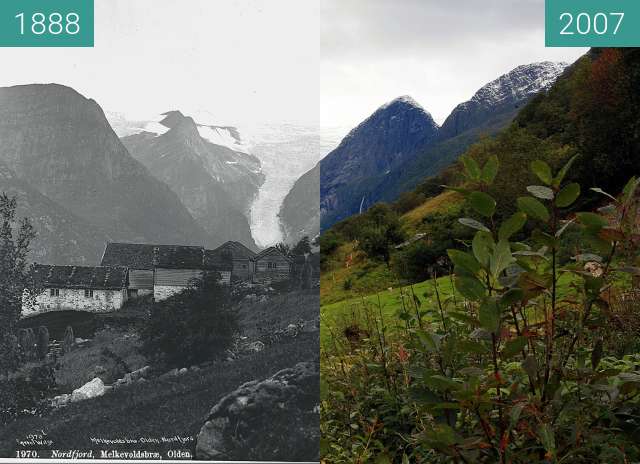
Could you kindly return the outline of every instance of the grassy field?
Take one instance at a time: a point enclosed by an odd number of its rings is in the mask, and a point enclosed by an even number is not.
[[[99,449],[104,447],[91,444],[91,438],[120,438],[139,439],[143,437],[157,438],[178,436],[185,437],[195,437],[204,423],[205,417],[213,405],[223,396],[247,381],[264,378],[301,361],[318,360],[317,335],[304,333],[295,338],[285,340],[249,357],[236,362],[224,362],[173,378],[153,380],[119,389],[99,398],[71,404],[44,417],[33,417],[21,419],[0,430],[0,456],[14,456],[18,448],[16,440],[25,439],[28,434],[44,431],[58,449]],[[164,445],[132,444],[116,446],[118,450],[152,449],[157,450],[190,449],[194,444],[182,447],[168,444]],[[40,449],[51,449],[50,445]]]
[[[71,404],[41,417],[32,416],[24,417],[0,429],[0,456],[13,456],[20,447],[16,440],[24,440],[27,435],[44,431],[53,444],[40,447],[40,449],[105,449],[100,445],[92,445],[91,438],[126,439],[155,438],[179,436],[193,439],[204,423],[205,417],[213,405],[222,397],[248,381],[269,377],[278,371],[304,361],[319,361],[318,332],[301,332],[295,337],[284,337],[280,341],[266,346],[263,351],[246,355],[235,361],[222,360],[203,365],[199,371],[191,371],[178,377],[154,378],[114,390],[101,397]],[[243,333],[252,339],[259,334],[257,329],[271,330],[286,328],[288,324],[316,319],[319,303],[317,291],[273,295],[265,302],[243,302],[238,307]],[[80,348],[61,358],[62,370],[57,373],[62,386],[69,389],[75,376],[80,383],[97,362],[104,363],[104,348],[108,349],[120,357],[134,370],[145,360],[139,357],[136,337],[129,331],[113,328],[113,324],[109,324],[113,329],[100,331],[86,348]],[[193,449],[196,443],[192,442],[184,446],[148,444],[140,443],[107,447],[124,451],[138,449],[145,450]],[[23,449],[35,449],[32,445]]]
[[[422,310],[429,308],[435,309],[437,302],[434,280],[430,280],[402,287],[392,287],[369,294],[358,295],[352,291],[351,297],[335,303],[321,305],[321,343],[328,343],[332,336],[332,331],[340,331],[358,317],[358,312],[364,308],[373,306],[377,312],[379,306],[382,316],[392,327],[401,322],[399,314],[403,307],[403,298],[413,298],[413,294],[420,300]],[[437,286],[441,301],[445,306],[453,302],[454,293],[452,279],[448,276],[437,278]],[[405,301],[407,307],[410,301]]]
[[[383,263],[367,259],[365,255],[356,249],[353,243],[346,243],[332,254],[325,270],[321,275],[320,301],[323,306],[352,298],[354,294],[370,294],[397,284],[397,279],[391,270]],[[351,264],[347,267],[346,262],[351,256]]]

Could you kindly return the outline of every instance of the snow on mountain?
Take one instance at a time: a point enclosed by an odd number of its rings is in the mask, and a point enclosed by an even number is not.
[[[249,148],[241,139],[238,131],[235,127],[225,126],[211,126],[198,124],[197,126],[200,136],[216,145],[223,146],[239,152],[249,153]]]
[[[547,61],[522,65],[517,67],[480,88],[471,99],[456,106],[441,127],[439,135],[442,140],[454,137],[471,128],[476,126],[494,115],[516,110],[535,94],[547,90],[565,70],[567,63]]]
[[[548,89],[564,71],[568,64],[563,62],[547,62],[549,61],[518,66],[508,73],[503,75],[484,86],[472,97],[472,101],[480,102],[486,105],[496,105],[508,99],[513,100],[521,100],[539,92]]]
[[[298,178],[311,169],[328,150],[322,150],[318,128],[312,125],[286,123],[276,124],[230,125],[220,125],[213,113],[206,111],[197,111],[193,116],[199,136],[215,145],[230,149],[240,154],[251,154],[261,161],[261,169],[256,174],[260,172],[265,176],[265,181],[261,186],[247,213],[253,238],[258,246],[265,247],[275,244],[283,239],[283,230],[278,214],[284,199]],[[114,130],[120,138],[144,132],[157,137],[167,132],[169,128],[161,123],[167,115],[159,115],[142,119],[130,120],[122,113],[108,112],[107,116]],[[237,165],[239,161],[232,159],[225,159],[224,164],[231,167]],[[327,144],[335,144],[340,139],[331,135]],[[339,138],[345,133],[341,128]],[[225,179],[217,178],[221,183]]]
[[[258,245],[264,247],[275,244],[283,240],[283,228],[278,213],[285,198],[297,180],[314,166],[326,152],[322,151],[318,127],[310,124],[283,123],[246,126],[238,125],[240,132],[247,140],[247,144],[252,154],[260,159],[266,179],[252,205],[250,213],[250,221],[253,237]]]

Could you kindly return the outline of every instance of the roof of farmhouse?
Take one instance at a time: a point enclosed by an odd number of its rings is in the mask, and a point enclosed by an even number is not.
[[[35,283],[43,287],[54,288],[76,288],[99,289],[121,289],[127,287],[128,270],[126,267],[114,266],[70,266],[48,265],[36,265],[34,271]]]
[[[204,266],[204,247],[198,246],[161,245],[154,248],[154,264],[158,267],[162,268],[185,269],[202,269]]]
[[[235,259],[252,259],[256,254],[239,242],[230,241],[213,250],[206,250],[201,246],[167,245],[162,245],[131,243],[107,243],[101,262],[101,266],[124,266],[132,269],[151,270],[155,267],[179,269],[193,269],[214,268],[220,270],[231,270],[231,265],[227,260],[227,252]]]
[[[234,259],[249,259],[255,256],[257,254],[251,250],[241,243],[236,241],[228,241],[213,250],[207,250],[207,252],[213,256],[218,254],[222,255],[226,252],[231,254]]]
[[[273,256],[273,255],[282,257],[283,258],[290,262],[294,261],[292,259],[281,252],[275,247],[272,246],[262,251],[250,259],[254,260],[252,261],[257,261],[265,257],[269,256]]]
[[[155,245],[151,244],[123,243],[107,243],[101,262],[101,266],[126,266],[132,269],[146,269],[150,270],[154,268],[153,262]]]

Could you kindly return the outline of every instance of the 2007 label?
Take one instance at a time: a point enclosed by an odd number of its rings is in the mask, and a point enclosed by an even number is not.
[[[604,35],[608,33],[615,35],[619,32],[623,22],[625,14],[624,12],[613,12],[609,13],[599,12],[592,15],[585,12],[581,12],[574,17],[573,13],[565,12],[560,15],[560,20],[564,25],[560,32],[561,35],[572,35],[576,34],[585,35],[591,34],[592,32],[598,35]]]

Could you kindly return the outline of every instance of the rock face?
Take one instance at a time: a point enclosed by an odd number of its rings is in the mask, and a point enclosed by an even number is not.
[[[245,384],[219,401],[210,412],[197,438],[196,458],[202,460],[259,460],[294,461],[317,461],[319,457],[319,414],[317,409],[319,393],[319,372],[317,364],[309,363],[300,363],[292,368],[283,370],[263,381],[254,381]]]
[[[237,240],[256,248],[252,238],[248,218],[249,207],[264,180],[259,160],[251,155],[235,151],[227,147],[214,144],[202,137],[194,120],[177,111],[172,111],[164,114],[164,118],[159,124],[167,130],[162,134],[145,132],[125,137],[121,140],[133,156],[146,166],[155,177],[170,186],[200,225],[215,239],[214,246],[229,240]]]
[[[91,225],[114,241],[147,241],[152,243],[201,244],[209,241],[209,235],[198,225],[168,186],[150,175],[146,168],[131,156],[111,128],[100,106],[94,101],[86,98],[70,88],[55,84],[18,86],[0,89],[0,161],[15,173],[16,177],[42,195]],[[53,249],[72,239],[64,237],[47,245]],[[73,255],[66,260],[58,260],[57,265],[72,261]],[[74,221],[74,225],[83,229],[83,225]],[[97,262],[99,254],[91,260]],[[30,211],[34,217],[38,211]],[[98,243],[101,249],[105,243]]]
[[[285,243],[294,244],[298,242],[302,237],[307,236],[313,240],[320,232],[319,191],[320,193],[320,166],[318,163],[314,168],[309,171],[299,178],[285,198],[281,207],[279,215],[284,231],[284,239]]]
[[[382,107],[345,137],[339,146],[321,161],[321,226],[323,230],[349,216],[365,210],[378,201],[394,201],[400,193],[412,189],[427,177],[435,175],[450,164],[484,133],[492,134],[509,124],[523,105],[534,95],[548,89],[565,70],[567,63],[542,62],[520,66],[484,86],[468,101],[458,105],[439,129],[428,114],[409,98],[402,97]]]
[[[71,397],[71,402],[80,401],[93,398],[104,395],[105,391],[105,386],[103,382],[100,378],[94,378],[93,380],[87,383],[81,387],[73,391]]]
[[[107,235],[91,224],[42,194],[19,177],[1,161],[0,164],[0,191],[17,199],[17,209],[16,214],[18,218],[26,217],[30,218],[37,232],[35,240],[31,243],[30,252],[31,261],[44,263],[58,263],[82,265],[93,264],[103,251],[104,244],[108,239]]]
[[[532,96],[551,87],[551,86],[564,71],[568,65],[567,63],[545,62],[541,62],[519,66],[479,89],[469,101],[459,104],[446,119],[440,130],[439,137],[443,139],[454,137],[472,128],[481,124],[488,118],[498,113],[515,109],[523,104]]]
[[[321,168],[320,179],[320,205],[322,225],[323,229],[338,221],[358,212],[361,205],[367,207],[372,204],[367,185],[373,180],[384,176],[413,157],[419,149],[434,140],[438,132],[438,127],[429,113],[410,97],[402,96],[382,106],[344,138],[338,147],[326,156],[320,163]]]

